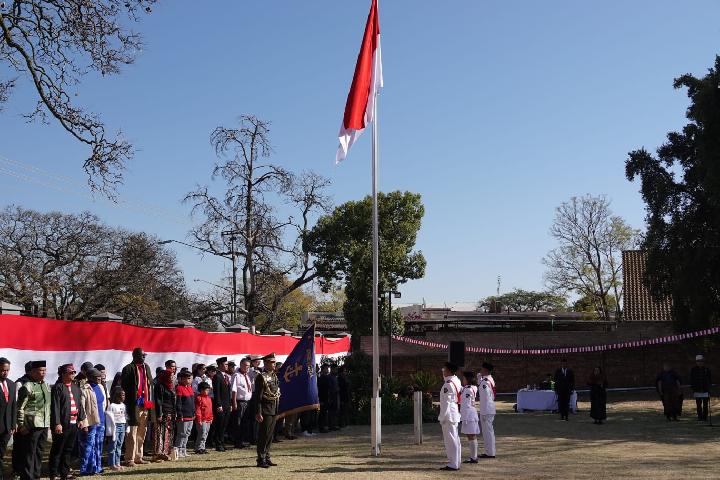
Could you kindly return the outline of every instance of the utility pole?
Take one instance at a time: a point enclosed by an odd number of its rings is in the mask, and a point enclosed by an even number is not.
[[[230,236],[230,244],[232,267],[232,306],[231,319],[233,324],[238,323],[236,322],[237,316],[237,263],[235,245],[236,236],[239,232],[235,230],[230,230],[226,231],[222,231],[221,236]]]

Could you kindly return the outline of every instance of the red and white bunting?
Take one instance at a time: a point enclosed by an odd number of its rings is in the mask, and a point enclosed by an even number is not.
[[[601,345],[570,347],[551,348],[531,349],[514,349],[487,347],[477,347],[467,346],[465,351],[469,353],[476,353],[510,355],[539,355],[596,352],[634,348],[650,345],[658,345],[686,340],[689,338],[696,338],[720,333],[720,327],[714,327],[712,328],[680,334],[649,339],[638,340],[634,341]],[[393,340],[425,347],[440,349],[449,349],[448,345],[435,342],[431,342],[418,339],[401,336],[393,336]]]

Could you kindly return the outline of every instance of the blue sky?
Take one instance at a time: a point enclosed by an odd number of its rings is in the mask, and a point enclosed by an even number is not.
[[[719,1],[548,2],[524,1],[442,2],[383,0],[380,6],[385,85],[380,102],[381,190],[409,190],[422,194],[426,212],[417,246],[428,259],[426,278],[401,286],[404,301],[450,302],[475,300],[495,292],[497,275],[502,275],[502,288],[542,289],[543,257],[554,245],[548,233],[555,207],[577,194],[608,194],[616,211],[635,227],[643,227],[644,208],[637,187],[624,179],[626,152],[642,146],[654,151],[668,131],[683,126],[687,98],[684,91],[672,90],[672,78],[687,72],[702,76],[720,50]],[[370,1],[365,0],[267,1],[163,2],[136,28],[144,33],[146,46],[136,62],[114,78],[86,77],[76,101],[101,114],[112,129],[121,129],[138,150],[128,170],[119,208],[88,196],[81,167],[86,150],[54,125],[28,124],[18,115],[33,108],[32,92],[22,82],[0,117],[0,157],[23,163],[12,171],[31,172],[31,182],[7,174],[9,164],[0,162],[0,201],[42,210],[94,211],[109,224],[150,232],[162,238],[184,240],[190,224],[188,210],[179,200],[198,184],[207,184],[215,157],[207,139],[214,126],[231,125],[241,113],[251,113],[272,122],[273,161],[293,170],[313,169],[333,179],[332,194],[338,204],[370,193],[370,134],[363,137],[340,167],[333,164],[337,133]],[[193,278],[217,282],[228,270],[221,258],[201,258],[185,247],[175,246],[190,288],[203,289]]]

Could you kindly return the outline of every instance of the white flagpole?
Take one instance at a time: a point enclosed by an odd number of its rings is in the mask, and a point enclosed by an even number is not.
[[[379,296],[379,242],[378,219],[377,178],[378,161],[377,112],[377,105],[378,97],[376,93],[374,105],[374,117],[372,129],[372,210],[373,250],[372,257],[373,261],[372,290],[372,345],[373,357],[372,362],[373,388],[371,428],[372,456],[380,456],[381,450],[381,412],[379,360],[379,314],[378,310]]]
[[[372,211],[373,247],[372,258],[373,262],[372,287],[372,345],[373,357],[372,361],[373,389],[373,395],[371,401],[371,440],[372,444],[371,455],[376,457],[381,455],[381,412],[379,350],[379,314],[378,310],[379,298],[379,239],[377,185],[378,155],[378,117],[377,112],[378,98],[377,89],[373,87],[374,92],[372,136]],[[373,82],[377,82],[377,62],[373,64]]]

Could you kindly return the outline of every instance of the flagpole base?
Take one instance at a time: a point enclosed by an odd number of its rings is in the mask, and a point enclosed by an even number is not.
[[[371,399],[371,455],[378,458],[381,454],[381,397],[375,397]]]

